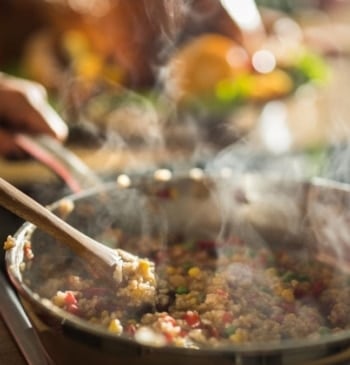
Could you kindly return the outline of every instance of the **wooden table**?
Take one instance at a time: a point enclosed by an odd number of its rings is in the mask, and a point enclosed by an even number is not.
[[[13,365],[28,365],[21,353],[5,324],[2,318],[0,318],[0,364]]]
[[[0,272],[0,277],[0,360],[0,364],[13,365],[53,365],[52,361],[49,361],[45,351],[31,323],[28,318],[18,297],[15,291],[6,278],[4,273]]]

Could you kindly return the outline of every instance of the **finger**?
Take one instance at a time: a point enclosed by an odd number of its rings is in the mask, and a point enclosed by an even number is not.
[[[49,104],[44,101],[32,104],[32,109],[30,115],[28,115],[32,132],[45,133],[51,135],[61,141],[63,141],[67,138],[68,134],[68,126],[53,108]]]
[[[33,82],[25,81],[11,78],[0,89],[1,104],[0,105],[0,115],[12,123],[6,126],[15,131],[19,131],[37,134],[43,133],[48,134],[60,140],[64,140],[68,134],[68,127],[55,110],[48,104],[45,90],[42,86]]]
[[[35,83],[30,83],[26,85],[23,104],[27,111],[26,117],[27,119],[27,126],[32,133],[46,133],[60,140],[66,140],[68,133],[68,128],[66,124],[55,110],[48,104],[46,93],[42,86]]]

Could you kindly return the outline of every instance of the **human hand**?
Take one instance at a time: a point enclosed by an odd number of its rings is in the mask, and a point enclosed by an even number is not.
[[[61,141],[65,140],[68,134],[68,127],[60,117],[48,103],[45,89],[40,84],[30,81],[6,75],[0,73],[0,155],[9,157],[22,155],[22,152],[15,142],[15,138],[16,133],[40,134],[47,134]]]

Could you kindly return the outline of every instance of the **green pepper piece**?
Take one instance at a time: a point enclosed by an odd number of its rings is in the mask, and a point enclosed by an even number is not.
[[[189,292],[188,288],[183,286],[180,286],[176,288],[176,294],[182,295],[183,294],[187,294]]]
[[[236,332],[237,327],[233,325],[231,325],[229,326],[224,329],[224,333],[226,337],[230,337],[232,335]]]

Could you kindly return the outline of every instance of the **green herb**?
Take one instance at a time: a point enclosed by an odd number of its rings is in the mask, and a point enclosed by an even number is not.
[[[300,274],[299,273],[298,278],[297,280],[300,282],[305,281],[310,281],[310,277],[306,274]]]
[[[189,292],[188,288],[183,286],[180,286],[176,288],[176,293],[180,295],[185,294],[187,294]]]
[[[289,282],[293,280],[297,280],[297,276],[296,273],[289,271],[288,271],[282,275],[282,278],[281,278],[283,282]]]
[[[283,274],[281,278],[283,282],[291,282],[292,280],[296,280],[300,282],[310,281],[310,277],[306,274],[302,274],[290,271],[287,271],[287,272]]]
[[[224,330],[224,332],[225,336],[229,337],[235,333],[237,328],[236,326],[231,325],[227,327]]]

